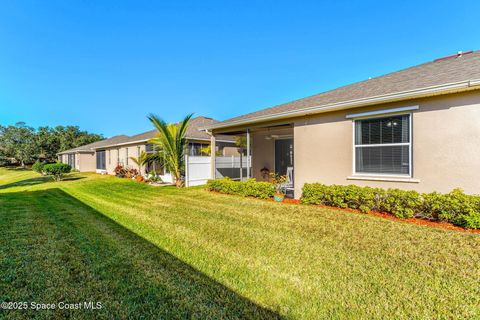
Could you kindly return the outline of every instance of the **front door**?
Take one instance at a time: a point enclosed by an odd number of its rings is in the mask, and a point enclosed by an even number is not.
[[[279,139],[275,140],[275,172],[280,175],[287,175],[287,167],[293,167],[293,141],[292,137],[287,139]]]

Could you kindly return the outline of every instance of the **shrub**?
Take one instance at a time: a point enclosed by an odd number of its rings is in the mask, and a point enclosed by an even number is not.
[[[55,181],[60,181],[63,179],[64,175],[70,172],[71,172],[71,166],[67,164],[61,163],[56,163],[52,164],[48,164],[44,165],[43,169],[46,175],[51,175]]]
[[[124,177],[126,174],[127,170],[121,165],[118,165],[114,168],[114,172],[117,177]]]
[[[268,182],[260,182],[255,179],[251,179],[242,182],[238,181],[234,181],[229,178],[224,178],[220,179],[210,180],[207,183],[207,190],[214,191],[226,194],[233,194],[237,195],[254,197],[262,199],[267,199],[273,197],[275,190],[274,185]]]
[[[44,174],[44,169],[45,163],[43,162],[38,161],[36,162],[32,165],[32,170],[38,173]]]
[[[424,217],[436,220],[449,221],[457,225],[469,228],[480,228],[480,196],[467,195],[460,189],[455,189],[447,194],[442,194],[434,192],[422,195],[424,199],[423,203],[422,214]]]
[[[157,183],[161,183],[162,181],[162,180],[159,174],[158,174],[153,170],[151,170],[147,175],[145,180],[148,182]]]
[[[138,170],[133,168],[127,168],[125,172],[125,178],[134,178],[138,176],[139,174],[138,175]]]
[[[309,204],[319,204],[336,207],[357,209],[365,213],[378,208],[378,194],[380,194],[379,190],[367,187],[364,188],[353,185],[344,186],[338,185],[327,186],[319,183],[313,183],[311,184],[305,184],[304,189],[303,187],[302,203]]]
[[[367,187],[334,185],[329,186],[317,183],[304,184],[301,201],[305,204],[318,204],[343,208],[348,208],[357,209],[363,212],[374,210],[386,212],[401,218],[421,217],[433,220],[447,221],[459,226],[467,228],[480,228],[480,196],[468,195],[464,194],[462,190],[456,189],[447,194],[442,194],[435,192],[421,194],[415,191],[408,191],[397,189],[384,189]]]
[[[397,189],[388,189],[383,196],[383,200],[380,201],[380,205],[379,210],[391,213],[399,218],[410,218],[419,213],[421,209],[422,201],[421,195],[415,191],[408,191]]]

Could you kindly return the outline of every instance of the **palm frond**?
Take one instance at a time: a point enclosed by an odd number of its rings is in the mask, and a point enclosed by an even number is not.
[[[152,123],[158,132],[157,136],[149,140],[149,142],[158,146],[163,153],[163,159],[165,166],[175,177],[178,186],[181,181],[181,175],[184,168],[184,156],[187,143],[186,138],[186,133],[189,122],[193,114],[187,115],[181,123],[177,124],[168,124],[156,115],[151,114],[147,117]]]

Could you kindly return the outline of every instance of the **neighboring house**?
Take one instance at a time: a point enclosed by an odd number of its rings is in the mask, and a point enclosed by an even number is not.
[[[154,152],[153,147],[148,141],[153,138],[158,134],[157,130],[153,130],[136,135],[107,144],[103,144],[94,148],[96,152],[96,166],[92,171],[103,173],[113,174],[116,166],[121,165],[125,167],[134,168],[138,170],[143,174],[150,170],[159,168],[141,166],[140,168],[129,158],[133,157],[138,158],[142,152]],[[200,116],[191,119],[186,134],[186,138],[188,142],[188,147],[187,154],[191,156],[209,156],[202,153],[201,149],[210,145],[210,136],[199,128],[219,122],[210,118]],[[238,149],[235,144],[235,138],[231,136],[219,136],[216,145],[216,152],[227,156],[238,155]]]
[[[308,182],[318,182],[326,184],[349,184],[387,188],[413,189],[423,192],[432,191],[447,192],[454,188],[459,187],[470,193],[480,194],[480,51],[458,54],[350,85],[203,127],[212,135],[212,146],[218,134],[248,135],[251,145],[248,152],[251,156],[252,165],[251,176],[261,180],[266,178],[265,169],[282,174],[293,170],[294,196],[300,198],[302,185]],[[212,171],[215,172],[215,158],[212,158]]]
[[[58,153],[58,159],[60,162],[69,164],[73,168],[79,171],[84,172],[94,172],[96,169],[96,162],[95,147],[99,147],[122,141],[129,137],[124,135],[116,136],[79,147],[63,151]]]

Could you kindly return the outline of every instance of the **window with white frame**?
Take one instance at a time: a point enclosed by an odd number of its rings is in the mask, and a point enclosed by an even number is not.
[[[354,166],[356,174],[402,175],[411,176],[411,170],[412,161],[411,152],[411,118],[410,114],[355,120],[354,127],[355,127]]]

